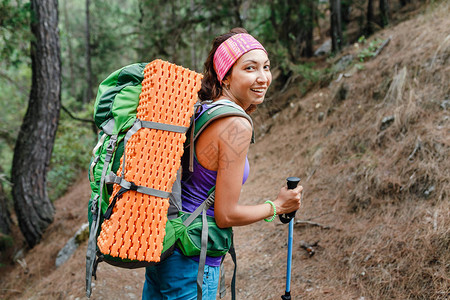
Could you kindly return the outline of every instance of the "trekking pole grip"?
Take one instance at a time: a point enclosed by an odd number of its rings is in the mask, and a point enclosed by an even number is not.
[[[289,177],[285,180],[287,180],[287,188],[290,189],[295,189],[300,181],[301,179],[297,177]],[[293,211],[293,212],[286,214],[280,214],[279,217],[281,222],[285,224],[289,223],[295,216],[296,212],[297,211]]]

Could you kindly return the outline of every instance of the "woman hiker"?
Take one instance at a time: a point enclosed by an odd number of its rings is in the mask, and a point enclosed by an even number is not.
[[[239,200],[241,188],[249,174],[249,165],[247,155],[252,136],[252,127],[247,119],[237,116],[229,116],[213,121],[201,134],[196,141],[195,146],[194,173],[189,171],[189,156],[186,150],[183,158],[182,192],[183,210],[192,213],[204,200],[209,190],[215,186],[215,203],[208,211],[207,215],[215,217],[217,226],[221,228],[246,225],[263,220],[273,221],[276,215],[288,213],[298,210],[301,204],[302,185],[290,190],[283,186],[275,200],[256,205],[240,205]],[[237,28],[215,38],[210,52],[204,66],[204,76],[199,96],[201,101],[213,100],[211,101],[227,100],[232,101],[248,113],[253,112],[257,105],[262,103],[272,79],[268,54],[262,45],[243,28]],[[156,266],[147,267],[142,299],[197,299],[197,287],[198,257],[186,257],[179,251],[175,250],[171,256]],[[222,257],[207,257],[202,287],[203,299],[216,299],[219,277],[219,270]],[[201,106],[209,106],[205,103]]]

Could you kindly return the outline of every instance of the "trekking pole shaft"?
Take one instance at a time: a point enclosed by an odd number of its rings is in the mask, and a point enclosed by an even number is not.
[[[294,219],[292,219],[289,224],[288,246],[287,263],[286,282],[286,292],[290,292],[291,273],[292,259],[292,255],[293,231]]]
[[[294,219],[296,211],[288,214],[284,216],[280,215],[280,220],[284,223],[290,222],[289,223],[288,246],[287,260],[286,281],[286,287],[285,294],[280,297],[284,300],[291,300],[290,287],[291,277],[292,255],[293,232],[294,226]],[[288,189],[295,189],[300,181],[300,178],[294,177],[287,178],[287,183]]]

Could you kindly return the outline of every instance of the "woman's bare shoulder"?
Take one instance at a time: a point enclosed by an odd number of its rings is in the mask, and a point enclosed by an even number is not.
[[[219,142],[224,141],[229,142],[233,142],[239,141],[243,143],[246,142],[250,142],[252,134],[252,126],[246,118],[238,116],[229,116],[218,119],[208,126],[210,138],[214,137],[218,138]]]

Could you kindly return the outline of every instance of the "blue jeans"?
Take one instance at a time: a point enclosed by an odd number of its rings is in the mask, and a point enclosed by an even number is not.
[[[193,300],[197,299],[197,283],[198,263],[176,251],[164,261],[156,266],[146,267],[145,281],[142,296],[142,300],[160,300],[158,299],[171,300],[179,299],[186,300]],[[216,296],[220,273],[220,267],[213,267],[206,265],[203,279],[202,296],[204,300],[215,300]]]

